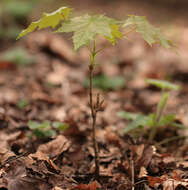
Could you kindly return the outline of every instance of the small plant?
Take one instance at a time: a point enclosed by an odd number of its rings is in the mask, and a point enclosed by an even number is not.
[[[38,138],[47,138],[56,136],[56,130],[63,131],[67,129],[68,128],[68,124],[59,122],[53,122],[52,124],[48,121],[46,121],[42,123],[41,123],[34,121],[30,121],[29,120],[28,125],[31,130],[33,135],[34,135]]]
[[[29,101],[26,99],[20,99],[17,104],[17,106],[19,109],[23,109],[29,105]]]
[[[163,112],[167,104],[167,102],[169,95],[169,90],[179,90],[180,88],[180,86],[179,86],[163,80],[147,79],[146,81],[147,83],[155,86],[161,89],[161,98],[157,106],[156,112],[148,115],[139,114],[135,113],[124,112],[124,111],[118,113],[119,116],[125,119],[132,121],[124,130],[123,132],[126,133],[133,130],[137,129],[141,129],[143,132],[143,128],[147,126],[151,128],[151,131],[149,135],[149,141],[152,142],[155,137],[157,130],[158,127],[167,126],[169,125],[183,128],[184,126],[181,125],[175,122],[175,118],[176,119],[174,114],[170,114],[164,115]]]
[[[113,45],[115,45],[118,39],[121,39],[127,36],[128,33],[135,31],[141,34],[144,40],[150,45],[157,43],[161,45],[166,48],[172,48],[172,43],[163,36],[160,30],[151,25],[144,16],[129,15],[127,19],[121,21],[102,15],[90,15],[86,14],[81,16],[73,17],[71,8],[66,7],[62,7],[52,13],[44,13],[41,19],[35,22],[32,22],[27,29],[24,30],[19,34],[18,39],[35,30],[43,29],[49,27],[56,28],[55,32],[62,33],[73,33],[73,39],[74,49],[78,50],[79,48],[84,46],[88,48],[90,56],[89,71],[89,103],[91,112],[92,124],[92,128],[93,144],[95,155],[95,177],[98,181],[100,172],[99,171],[99,154],[98,145],[96,139],[96,124],[97,114],[101,109],[104,100],[101,101],[100,94],[96,94],[96,101],[93,100],[93,80],[95,64],[95,59],[98,53],[102,51],[105,48],[99,49],[97,47],[97,36],[103,36],[107,40]]]
[[[10,50],[9,50],[3,53],[0,58],[1,60],[6,61],[13,63],[17,64],[15,65],[24,66],[29,65],[35,62],[35,60],[34,56],[33,56],[29,54],[28,53],[25,49],[21,48],[15,48]]]

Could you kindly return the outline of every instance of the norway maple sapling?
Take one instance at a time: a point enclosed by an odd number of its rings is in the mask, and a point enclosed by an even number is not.
[[[73,33],[73,41],[74,49],[77,50],[81,47],[88,47],[89,52],[90,56],[89,71],[89,103],[91,112],[92,124],[92,128],[93,144],[95,155],[95,178],[99,180],[99,154],[98,145],[96,139],[96,124],[97,114],[100,110],[103,103],[103,99],[102,101],[98,93],[96,97],[96,101],[93,100],[93,82],[95,63],[96,55],[104,49],[97,49],[97,37],[102,36],[113,45],[116,44],[117,40],[125,37],[129,33],[135,31],[141,34],[142,38],[150,45],[157,43],[161,45],[166,48],[172,48],[172,43],[163,36],[160,30],[151,25],[144,16],[129,15],[127,19],[123,20],[118,20],[108,17],[104,15],[90,15],[86,14],[81,16],[77,16],[75,17],[70,14],[73,11],[67,7],[62,7],[57,10],[53,12],[48,14],[44,12],[41,19],[35,22],[32,22],[27,29],[24,30],[19,34],[18,39],[35,30],[38,30],[49,27],[56,28],[55,32],[62,33]]]

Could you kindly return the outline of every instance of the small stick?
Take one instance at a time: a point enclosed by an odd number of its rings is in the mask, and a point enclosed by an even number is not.
[[[135,188],[134,185],[135,187],[134,176],[135,176],[134,173],[134,161],[135,160],[131,159],[131,168],[132,182],[132,190],[136,189]]]

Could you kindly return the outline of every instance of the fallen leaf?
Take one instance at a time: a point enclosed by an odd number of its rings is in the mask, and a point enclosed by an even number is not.
[[[45,154],[48,155],[49,158],[53,158],[59,155],[65,151],[70,147],[71,143],[65,136],[61,135],[60,135],[56,137],[57,138],[45,144],[40,145],[38,149],[38,151],[40,151]]]
[[[138,178],[147,177],[147,173],[148,175],[146,168],[142,166],[140,169],[140,171],[138,177]]]
[[[150,186],[154,188],[155,187],[161,184],[164,184],[162,183],[166,180],[166,176],[162,178],[161,177],[157,177],[147,176],[148,181],[149,185]]]
[[[3,178],[7,182],[7,186],[8,190],[19,190],[23,189],[32,190],[39,190],[38,185],[39,185],[39,181],[37,179],[27,176],[26,170],[23,162],[21,161],[16,160],[16,161],[11,163],[10,167],[7,169],[6,174]]]
[[[100,188],[100,184],[96,181],[93,182],[87,185],[85,184],[80,184],[72,188],[71,190],[97,190],[95,189]]]

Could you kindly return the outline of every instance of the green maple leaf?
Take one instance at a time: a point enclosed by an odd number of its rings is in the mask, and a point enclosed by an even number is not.
[[[49,27],[55,28],[60,22],[60,21],[68,19],[70,12],[70,8],[66,7],[62,7],[57,10],[51,13],[43,13],[42,18],[39,20],[30,24],[28,28],[22,31],[17,38],[18,39],[35,30],[38,29],[38,30]]]
[[[74,32],[73,37],[74,49],[76,50],[82,46],[87,45],[92,41],[94,40],[97,35],[102,35],[113,44],[115,43],[117,38],[119,38],[123,37],[122,33],[119,30],[118,22],[114,19],[107,17],[103,15],[95,15],[91,16],[87,14],[86,15],[72,18],[68,21],[63,23],[61,28],[58,29],[57,32]]]
[[[136,32],[140,33],[144,40],[151,46],[155,43],[159,43],[162,46],[169,49],[172,47],[172,42],[170,40],[166,39],[164,35],[161,32],[161,30],[155,27],[149,23],[145,16],[141,16],[129,15],[129,18],[123,23],[122,27],[125,27],[132,26],[136,28]]]

